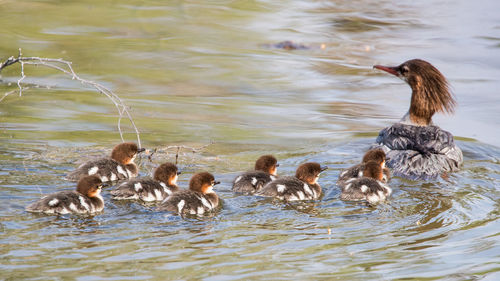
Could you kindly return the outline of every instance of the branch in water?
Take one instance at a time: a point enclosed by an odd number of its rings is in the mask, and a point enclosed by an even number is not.
[[[27,87],[23,87],[22,82],[26,77],[24,70],[25,65],[43,66],[58,70],[71,77],[72,80],[76,80],[85,85],[93,87],[100,93],[109,98],[115,106],[119,114],[118,124],[117,126],[122,141],[124,142],[123,134],[121,128],[121,121],[125,114],[126,115],[133,127],[137,136],[138,146],[141,147],[140,137],[139,132],[132,118],[127,106],[125,104],[122,99],[109,89],[102,85],[93,81],[84,79],[78,76],[72,68],[72,62],[60,59],[33,57],[23,57],[20,48],[18,57],[11,56],[7,60],[0,64],[0,73],[4,68],[13,64],[18,63],[21,65],[21,76],[17,81],[19,96],[22,96],[23,90],[30,89]],[[11,94],[18,92],[14,90],[6,93],[0,98],[0,102]]]
[[[156,148],[152,150],[152,151],[148,157],[150,161],[151,161],[154,154],[165,153],[169,150],[176,150],[175,161],[176,166],[178,164],[178,160],[179,154],[182,150],[187,150],[193,153],[196,153],[203,150],[214,143],[214,141],[209,142],[211,143],[202,146],[198,148],[195,148],[183,145],[177,146],[169,146],[160,148]]]

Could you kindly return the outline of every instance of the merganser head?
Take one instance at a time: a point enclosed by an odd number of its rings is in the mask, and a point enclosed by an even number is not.
[[[364,156],[362,162],[365,163],[369,162],[370,161],[374,161],[379,164],[380,164],[383,169],[385,166],[386,155],[384,151],[381,149],[372,149],[368,151],[367,151]]]
[[[329,168],[325,166],[323,166],[323,167],[319,164],[315,162],[310,162],[302,164],[297,168],[295,176],[298,179],[312,185],[313,184],[317,184],[317,181],[320,175],[320,173]]]
[[[146,150],[143,148],[138,148],[138,146],[134,143],[129,142],[127,143],[122,143],[115,146],[111,154],[111,158],[124,165],[133,163],[134,160],[137,154]]]
[[[214,193],[213,188],[216,185],[220,183],[221,182],[216,181],[213,175],[207,172],[202,172],[194,175],[190,180],[189,185],[189,189],[195,191],[203,193],[203,194]]]
[[[383,179],[383,168],[381,163],[377,163],[376,161],[369,161],[365,163],[364,171],[363,172],[363,176],[375,179],[379,181],[382,181]]]
[[[98,197],[100,194],[102,187],[103,184],[100,178],[96,175],[92,175],[90,176],[86,176],[80,179],[78,182],[77,186],[76,191],[82,194],[91,198],[94,197]]]
[[[179,173],[180,174],[181,174],[176,165],[172,163],[167,162],[167,163],[162,164],[158,167],[156,169],[154,173],[154,179],[172,186],[176,185]]]
[[[277,174],[277,167],[279,167],[279,163],[278,165],[277,160],[274,156],[270,155],[264,155],[260,157],[259,157],[255,164],[255,170],[258,171],[262,171],[270,174],[276,176]]]
[[[456,103],[450,90],[448,82],[441,72],[429,63],[420,59],[413,59],[394,67],[387,66],[375,65],[374,68],[382,70],[394,75],[402,79],[408,83],[412,90],[411,104],[409,111],[411,121],[417,125],[429,125],[431,121],[432,117],[435,112],[444,112],[453,113]]]

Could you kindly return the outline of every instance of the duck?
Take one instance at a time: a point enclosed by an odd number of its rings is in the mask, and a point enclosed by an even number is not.
[[[433,115],[437,112],[453,113],[456,103],[453,95],[450,90],[448,81],[440,71],[428,62],[420,59],[411,59],[397,66],[389,66],[375,65],[374,68],[387,72],[400,78],[406,82],[412,90],[410,108],[400,121],[381,130],[372,148],[382,148],[386,154],[386,164],[392,171],[393,175],[412,180],[435,180],[440,176],[445,177],[450,172],[458,171],[463,163],[463,155],[461,149],[455,144],[453,136],[450,132],[443,130],[432,122]]]
[[[319,163],[313,162],[309,162],[299,165],[294,176],[296,177],[288,176],[281,177],[266,184],[262,189],[255,193],[255,195],[266,197],[274,197],[286,201],[309,200],[316,200],[321,196],[322,192],[321,186],[318,184],[318,180],[321,173],[322,172],[329,168],[325,166],[322,167]]]
[[[189,189],[177,192],[168,197],[162,202],[158,208],[158,211],[167,211],[179,214],[180,215],[203,215],[216,210],[219,205],[219,198],[213,189],[215,185],[220,184],[220,182],[216,181],[213,175],[208,172],[201,172],[192,176],[189,182]]]
[[[353,166],[341,172],[341,173],[337,182],[338,183],[348,180],[352,178],[357,178],[362,177],[365,165],[369,161],[374,161],[380,164],[382,168],[383,172],[383,177],[382,182],[387,183],[390,179],[390,171],[386,166],[385,168],[386,154],[382,149],[377,148],[375,149],[371,149],[367,151],[364,155],[361,163]]]
[[[130,142],[127,142],[116,145],[113,149],[110,158],[102,158],[86,162],[82,164],[75,170],[69,173],[66,177],[67,180],[78,181],[81,177],[89,175],[96,175],[100,177],[102,182],[114,182],[114,181],[132,178],[138,176],[138,169],[135,163],[133,162],[138,153],[145,151],[145,148],[140,148],[134,143]]]
[[[181,173],[175,164],[168,162],[160,165],[155,170],[153,178],[148,177],[132,178],[118,185],[115,189],[110,192],[113,200],[141,200],[147,202],[158,201],[162,201],[175,192],[179,191],[179,187],[177,185],[177,181],[178,177]]]
[[[276,179],[277,175],[277,169],[279,165],[276,158],[272,155],[264,155],[259,157],[255,163],[254,171],[249,171],[242,174],[236,177],[233,181],[232,191],[236,192],[248,194],[252,194],[256,192],[262,188],[265,184],[271,181]]]
[[[35,213],[54,214],[94,214],[102,211],[104,207],[104,201],[100,194],[103,184],[100,178],[96,175],[82,177],[78,182],[75,190],[70,190],[62,191],[50,194],[43,197],[39,200],[27,206],[26,211]]]
[[[372,160],[365,163],[364,164],[362,177],[354,177],[337,184],[341,187],[341,192],[340,199],[346,201],[365,201],[371,204],[376,204],[384,200],[391,195],[392,189],[384,182],[383,177],[384,176],[382,164]]]

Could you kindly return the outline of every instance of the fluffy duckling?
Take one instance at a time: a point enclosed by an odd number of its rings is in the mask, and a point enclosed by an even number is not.
[[[277,160],[274,156],[270,155],[264,155],[259,157],[255,164],[255,170],[246,172],[238,176],[234,179],[233,184],[232,190],[235,192],[239,192],[248,194],[252,194],[259,190],[267,183],[271,181],[276,179],[277,173],[277,167],[279,167]]]
[[[361,163],[351,167],[345,170],[341,173],[337,182],[338,183],[348,180],[352,178],[359,178],[363,176],[363,172],[365,167],[365,164],[369,161],[374,161],[380,164],[383,170],[383,182],[386,183],[390,180],[390,170],[385,167],[385,163],[386,157],[385,152],[381,149],[369,149],[365,154],[363,158]]]
[[[102,181],[97,175],[83,177],[79,180],[75,191],[62,191],[50,194],[33,203],[26,207],[27,212],[32,212],[50,214],[91,214],[102,211],[104,207],[104,201],[100,194],[102,186]]]
[[[207,172],[196,173],[190,180],[189,185],[189,190],[185,190],[174,193],[162,202],[158,209],[161,211],[168,211],[177,213],[181,215],[187,214],[196,215],[202,215],[216,209],[219,204],[219,198],[213,190],[214,186],[220,183],[216,181],[213,175]]]
[[[164,163],[155,169],[154,178],[146,177],[129,179],[129,180],[122,183],[110,192],[114,200],[123,200],[138,199],[146,202],[157,201],[162,201],[166,198],[179,190],[178,186],[176,185],[178,176],[181,172],[179,172],[177,166],[171,163]]]
[[[138,169],[136,165],[133,161],[138,153],[145,151],[145,148],[140,148],[134,143],[122,143],[115,146],[112,151],[110,158],[103,158],[86,162],[81,165],[74,171],[67,175],[66,179],[76,181],[80,179],[81,177],[89,175],[98,175],[103,182],[107,182],[131,178],[138,176]]]
[[[382,164],[375,161],[369,161],[364,164],[363,176],[358,178],[352,178],[340,183],[341,191],[341,200],[350,201],[366,201],[372,205],[384,200],[391,195],[392,189],[382,181],[384,176]]]
[[[259,191],[254,194],[267,197],[275,197],[281,200],[289,201],[304,200],[311,200],[318,199],[320,196],[322,191],[321,187],[317,182],[321,172],[322,172],[329,167],[321,167],[320,164],[313,162],[309,162],[300,165],[296,171],[295,177],[287,176],[279,178],[268,183]]]

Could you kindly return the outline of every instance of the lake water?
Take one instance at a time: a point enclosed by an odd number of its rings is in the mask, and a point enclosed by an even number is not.
[[[32,89],[6,97],[0,105],[0,280],[34,279],[121,280],[249,280],[253,279],[348,280],[500,280],[500,110],[500,1],[483,1],[301,1],[8,1],[1,1],[0,57],[4,60],[22,48],[23,55],[67,59],[80,77],[101,83],[119,95],[128,106],[139,131],[142,146],[150,149],[178,145],[207,148],[195,153],[183,149],[179,155],[180,185],[184,188],[193,172],[210,170],[221,183],[216,190],[223,201],[223,209],[212,217],[184,218],[155,211],[155,205],[113,201],[104,189],[105,211],[93,217],[33,215],[24,211],[25,206],[46,194],[75,187],[62,177],[85,159],[110,153],[110,149],[121,140],[116,127],[118,114],[113,103],[103,95],[57,72],[43,67],[25,66],[26,82]],[[396,122],[408,109],[411,89],[399,79],[371,68],[375,64],[397,65],[411,58],[422,58],[432,63],[448,78],[459,105],[454,115],[437,114],[433,121],[453,134],[464,153],[464,169],[451,175],[448,181],[416,182],[395,178],[389,183],[395,192],[388,202],[372,207],[340,201],[336,180],[341,170],[357,163],[382,128]],[[258,156],[269,153],[276,155],[280,163],[279,174],[290,175],[301,162],[315,161],[330,167],[319,179],[325,193],[320,201],[289,204],[251,196],[234,195],[230,183],[238,173],[250,169]],[[138,159],[142,176],[150,173],[160,162],[175,161],[175,149]],[[16,89],[21,66],[11,65],[1,72],[0,94]],[[307,49],[283,50],[271,45],[286,40],[305,45]],[[125,140],[136,141],[134,129],[125,118],[122,122]]]

